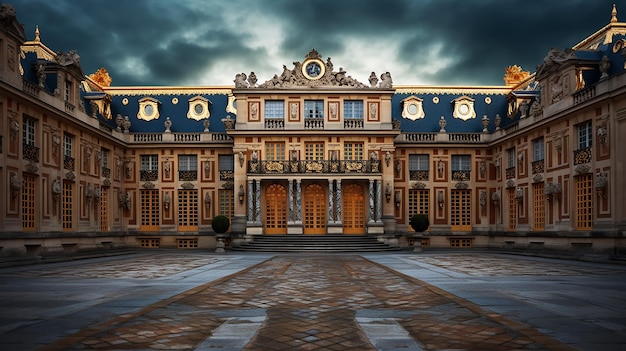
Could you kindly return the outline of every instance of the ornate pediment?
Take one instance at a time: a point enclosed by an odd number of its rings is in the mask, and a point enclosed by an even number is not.
[[[255,73],[251,72],[249,76],[244,73],[237,74],[234,81],[236,89],[256,88],[271,89],[283,89],[307,87],[319,87],[324,86],[354,88],[359,89],[392,89],[392,79],[389,72],[385,72],[380,77],[380,81],[375,72],[372,72],[369,78],[369,86],[360,82],[349,75],[341,67],[336,72],[329,56],[325,62],[319,53],[313,48],[305,57],[303,62],[294,61],[292,70],[284,64],[282,73],[276,74],[269,80],[257,85],[257,78]]]
[[[474,107],[474,102],[475,100],[465,95],[460,97],[453,100],[454,106],[453,117],[465,121],[472,119],[476,117],[476,113]]]
[[[150,121],[159,118],[159,108],[160,102],[156,99],[149,97],[145,97],[139,100],[139,109],[137,114],[137,118],[143,120]]]

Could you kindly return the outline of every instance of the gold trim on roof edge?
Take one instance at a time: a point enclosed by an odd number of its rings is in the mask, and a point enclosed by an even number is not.
[[[178,87],[171,86],[167,87],[125,87],[103,88],[103,91],[111,95],[123,95],[127,96],[148,95],[154,96],[155,95],[177,95],[181,94],[198,95],[225,95],[232,94],[232,89],[221,87]]]
[[[474,94],[497,95],[507,95],[512,91],[511,87],[492,86],[494,87],[486,86],[411,86],[396,86],[394,94]]]

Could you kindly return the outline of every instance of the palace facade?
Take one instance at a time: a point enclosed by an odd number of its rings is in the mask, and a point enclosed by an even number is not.
[[[41,42],[38,28],[30,41],[10,5],[1,5],[0,14],[0,182],[7,193],[0,200],[0,255],[37,255],[124,247],[215,248],[216,242],[210,223],[216,214],[231,218],[231,246],[264,235],[368,235],[398,246],[411,245],[409,219],[415,214],[428,214],[430,226],[420,240],[425,247],[540,248],[616,253],[626,248],[626,182],[618,180],[626,171],[626,144],[618,138],[626,133],[626,23],[617,22],[615,8],[610,23],[570,49],[550,51],[533,74],[513,65],[506,69],[503,86],[394,86],[390,72],[372,73],[367,82],[359,81],[313,50],[263,82],[253,72],[236,74],[233,87],[115,87],[105,69],[85,76],[77,52],[55,52]]]

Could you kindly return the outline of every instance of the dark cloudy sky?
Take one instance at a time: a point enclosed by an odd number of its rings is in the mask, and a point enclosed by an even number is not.
[[[286,0],[12,0],[18,19],[24,25],[28,40],[34,39],[35,25],[39,26],[42,42],[55,51],[78,50],[85,75],[105,66],[115,86],[154,85],[232,86],[235,73],[255,71],[260,83],[281,72],[283,64],[290,68],[314,47],[325,59],[331,57],[336,71],[341,66],[355,79],[366,83],[370,72],[391,72],[395,85],[503,85],[504,67],[516,64],[533,73],[550,48],[569,48],[610,22],[613,0]],[[626,3],[617,3],[618,19],[626,23]]]

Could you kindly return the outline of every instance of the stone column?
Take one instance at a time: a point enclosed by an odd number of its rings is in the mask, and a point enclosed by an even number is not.
[[[328,210],[328,221],[331,222],[335,222],[334,214],[334,210],[333,195],[334,194],[333,187],[333,180],[329,178],[328,183],[329,183],[328,188],[328,199],[329,203]]]
[[[260,223],[260,192],[261,188],[260,184],[260,180],[256,180],[258,181],[255,181],[256,186],[255,187],[255,222]]]
[[[297,180],[296,181],[296,221],[298,222],[302,222],[301,213],[301,180],[299,179]]]
[[[374,200],[374,180],[370,178],[369,183],[369,223],[373,223],[375,219]]]
[[[382,204],[383,206],[382,199],[382,184],[380,181],[376,181],[376,221],[379,222],[381,221],[382,213]]]
[[[288,205],[289,211],[288,218],[288,222],[294,222],[294,202],[293,195],[294,197],[293,190],[294,179],[289,179],[288,182],[288,188],[289,188],[288,192],[288,196],[289,206]]]
[[[337,180],[336,197],[336,222],[341,224],[342,220],[342,191],[341,180]]]
[[[252,222],[254,219],[254,213],[253,208],[254,210],[253,203],[253,197],[254,191],[253,180],[249,179],[248,180],[247,201],[248,205],[247,206],[248,210],[247,211],[247,218],[248,222]]]

